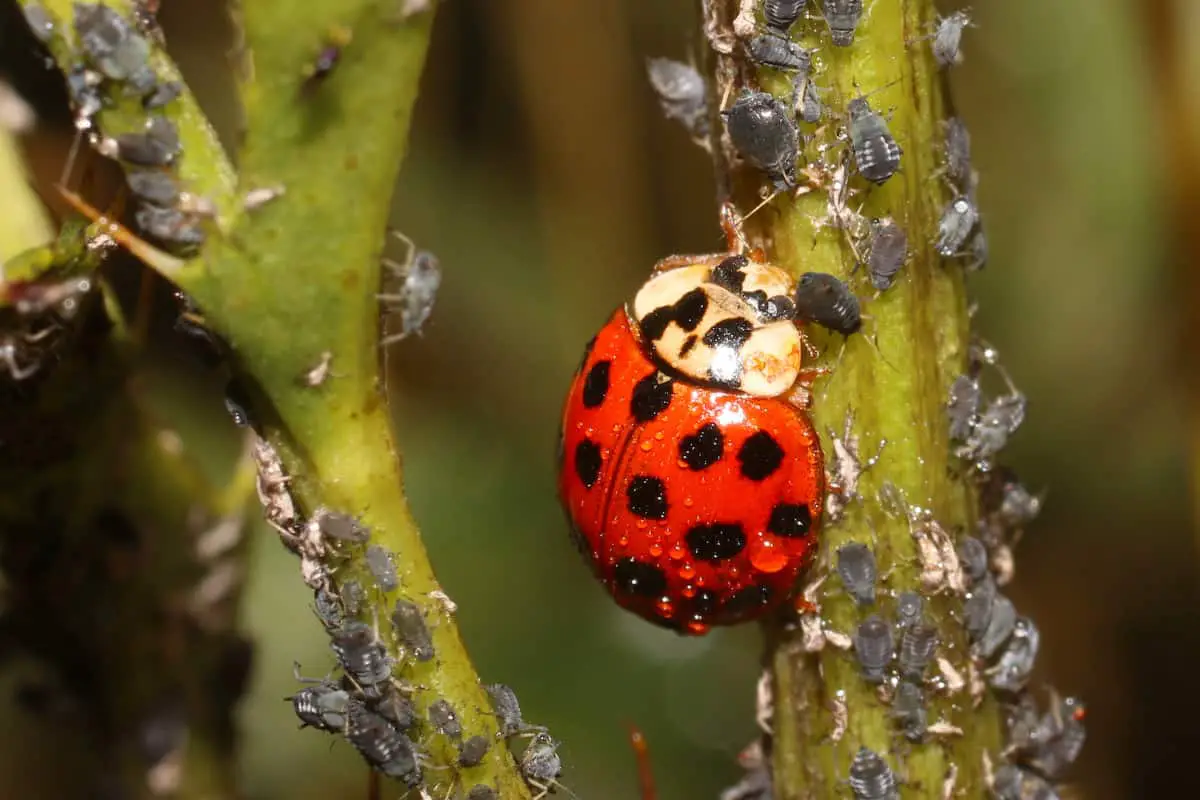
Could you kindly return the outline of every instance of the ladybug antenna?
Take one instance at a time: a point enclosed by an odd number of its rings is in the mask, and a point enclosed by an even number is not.
[[[630,744],[633,748],[638,768],[638,775],[641,800],[657,800],[657,795],[647,741],[641,730],[633,722],[628,722]]]

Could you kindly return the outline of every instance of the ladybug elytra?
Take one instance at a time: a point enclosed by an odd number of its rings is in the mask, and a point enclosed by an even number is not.
[[[589,344],[566,399],[560,440],[559,491],[576,543],[601,582],[620,605],[650,621],[686,634],[701,635],[711,627],[755,619],[788,600],[799,574],[813,559],[824,496],[824,465],[818,437],[798,398],[805,397],[801,366],[804,339],[795,321],[795,282],[785,271],[765,263],[757,251],[746,257],[733,208],[726,205],[722,217],[730,253],[665,258],[627,306],[617,309]]]

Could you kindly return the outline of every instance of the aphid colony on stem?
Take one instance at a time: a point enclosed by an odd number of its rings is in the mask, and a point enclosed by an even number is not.
[[[804,414],[809,362],[789,358],[796,325],[814,324],[850,337],[870,318],[853,286],[844,277],[810,270],[795,282],[771,277],[774,268],[727,228],[728,253],[666,260],[589,344],[563,410],[559,486],[576,543],[616,602],[651,621],[684,633],[755,618],[777,605],[821,547],[800,548],[771,528],[779,502],[808,509],[804,538],[841,523],[848,504],[859,499],[857,477],[880,457],[863,462],[852,431],[826,440],[829,469],[805,418],[806,448],[775,435],[775,427]],[[1039,646],[1038,628],[998,590],[1013,576],[1011,545],[1040,510],[1041,501],[995,459],[1024,420],[1026,400],[999,368],[994,349],[973,344],[966,373],[951,383],[947,413],[951,451],[963,476],[981,490],[977,530],[959,533],[885,481],[875,498],[884,513],[908,526],[918,561],[917,586],[881,588],[900,562],[877,563],[875,549],[862,541],[847,541],[818,560],[841,580],[812,575],[795,602],[800,646],[812,654],[830,645],[855,661],[861,678],[876,688],[900,736],[915,744],[964,733],[950,718],[930,719],[929,697],[967,692],[974,707],[989,689],[1015,719],[990,788],[998,797],[1027,797],[1034,788],[1048,798],[1083,743],[1082,706],[1030,711],[1027,686]],[[702,143],[719,162],[758,178],[762,207],[781,194],[827,193],[828,214],[813,225],[842,231],[857,268],[862,266],[877,300],[905,280],[904,266],[919,253],[935,253],[947,268],[980,269],[988,259],[967,128],[955,115],[943,122],[944,141],[899,142],[871,91],[848,98],[842,110],[823,108],[817,83],[836,61],[836,48],[851,48],[871,4],[853,0],[740,2],[731,21],[707,3],[703,30],[716,55],[713,91],[697,71],[662,60],[652,61],[651,78],[667,116],[680,120],[697,139],[710,97],[719,100],[723,129]],[[870,198],[903,170],[906,148],[935,148],[942,156],[943,206],[931,229],[911,230],[905,208],[869,220],[850,201],[856,194]],[[968,13],[954,10],[907,44],[941,69],[960,63]],[[862,747],[848,767],[855,798],[897,798],[899,778],[884,755]],[[768,480],[797,467],[806,487],[798,498],[760,484],[745,472],[747,446],[766,430],[779,445]],[[859,617],[850,630],[838,631],[821,617],[821,598],[841,590],[852,600]],[[725,797],[770,797],[771,771],[757,765]],[[935,625],[947,606],[927,607],[925,596],[941,596],[964,626],[969,654]],[[773,710],[769,679],[758,690],[759,753],[770,753]],[[761,555],[776,538],[793,547],[778,584],[760,568]],[[732,397],[758,428],[753,434],[731,427],[716,414]],[[848,731],[845,695],[829,706],[831,742]],[[996,368],[1007,390],[990,397],[982,379],[986,367]],[[960,765],[951,762],[940,786],[946,798],[955,795]],[[792,82],[790,99],[765,90],[781,74]],[[770,424],[750,415],[750,406],[774,404]],[[829,485],[823,504],[813,495],[827,473]],[[799,36],[829,37],[808,51]]]

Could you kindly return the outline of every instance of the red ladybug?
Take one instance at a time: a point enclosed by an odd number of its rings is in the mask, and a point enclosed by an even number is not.
[[[731,624],[759,617],[788,599],[798,576],[815,554],[825,488],[823,460],[817,434],[795,397],[804,395],[799,361],[804,342],[794,318],[794,281],[782,270],[735,253],[665,259],[627,308],[618,309],[590,343],[566,399],[560,445],[559,490],[577,545],[616,602],[650,621],[691,635],[705,634],[711,625]],[[722,218],[733,249],[741,234],[729,207]]]

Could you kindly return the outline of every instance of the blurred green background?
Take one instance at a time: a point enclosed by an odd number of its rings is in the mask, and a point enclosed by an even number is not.
[[[664,253],[715,249],[719,244],[709,161],[677,127],[662,120],[643,74],[646,56],[687,57],[698,48],[693,0],[449,0],[440,11],[394,217],[395,226],[440,256],[445,272],[442,294],[424,336],[394,347],[392,383],[410,498],[443,586],[460,605],[459,621],[482,676],[516,687],[528,719],[548,725],[564,743],[565,783],[582,798],[634,798],[637,778],[625,724],[635,722],[649,738],[662,800],[713,797],[740,775],[733,756],[754,736],[753,699],[760,644],[753,626],[686,641],[621,613],[603,596],[570,546],[554,492],[553,449],[561,399],[585,341]],[[1172,229],[1178,141],[1163,131],[1162,88],[1148,10],[1170,4],[1119,0],[978,0],[963,63],[951,76],[955,100],[969,126],[992,254],[989,269],[973,278],[979,332],[998,346],[1011,373],[1031,400],[1029,419],[1006,456],[1029,486],[1047,491],[1045,510],[1019,547],[1013,598],[1042,628],[1039,678],[1088,701],[1090,737],[1074,781],[1088,798],[1153,796],[1192,781],[1189,755],[1200,747],[1194,668],[1200,653],[1196,562],[1188,479],[1188,328],[1197,300],[1179,282],[1189,256]],[[366,772],[353,750],[313,731],[298,731],[289,705],[292,660],[320,676],[333,661],[290,557],[263,532],[244,609],[245,624],[258,643],[253,690],[242,710],[244,787],[249,798],[366,797]],[[167,0],[160,14],[172,50],[207,108],[229,134],[236,118],[224,59],[230,31],[220,6],[199,0]],[[5,753],[0,796],[39,773],[57,774],[64,732],[13,710],[0,715]],[[7,13],[0,52],[19,89],[53,95],[55,77],[29,75],[31,46]],[[56,177],[70,138],[48,118],[26,143],[40,172]],[[1200,13],[1182,0],[1171,33],[1200,53]],[[1198,68],[1178,92],[1196,109]]]

